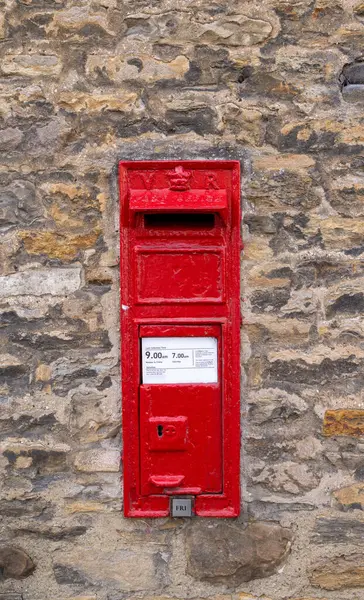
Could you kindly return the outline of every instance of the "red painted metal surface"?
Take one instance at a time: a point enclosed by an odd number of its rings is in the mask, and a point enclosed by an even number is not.
[[[170,515],[170,497],[194,496],[194,511],[197,516],[233,517],[239,515],[240,503],[239,461],[240,449],[240,248],[240,186],[239,163],[235,161],[137,161],[119,163],[121,212],[121,324],[124,463],[124,515],[131,517],[158,517]],[[142,383],[141,339],[146,338],[204,338],[217,339],[217,381],[205,383]]]

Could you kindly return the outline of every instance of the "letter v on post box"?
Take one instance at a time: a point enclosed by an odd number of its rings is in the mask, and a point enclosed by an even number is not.
[[[240,174],[238,161],[121,161],[119,167],[121,214],[121,323],[124,514],[128,517],[160,517],[187,512],[181,509],[189,505],[189,514],[203,517],[234,517],[239,514],[240,502],[240,274]]]

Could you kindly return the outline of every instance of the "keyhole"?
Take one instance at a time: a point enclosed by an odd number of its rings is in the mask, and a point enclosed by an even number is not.
[[[163,425],[157,425],[157,432],[159,437],[162,437],[163,433]]]

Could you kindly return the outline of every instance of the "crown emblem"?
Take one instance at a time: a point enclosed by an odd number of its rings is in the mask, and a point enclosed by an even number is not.
[[[172,171],[168,171],[167,176],[169,180],[169,186],[171,190],[176,191],[182,191],[186,190],[190,188],[190,180],[192,175],[191,171],[188,171],[183,168],[183,166],[178,166]]]

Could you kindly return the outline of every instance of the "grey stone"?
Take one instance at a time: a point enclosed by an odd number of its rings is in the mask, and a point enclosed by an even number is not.
[[[361,292],[351,294],[345,294],[337,298],[333,303],[328,306],[327,315],[330,319],[340,313],[349,314],[356,315],[354,314],[360,315],[364,310],[364,294]]]
[[[77,525],[72,527],[64,526],[50,526],[50,527],[39,525],[41,526],[34,526],[30,525],[25,527],[20,527],[13,530],[13,535],[17,536],[20,535],[33,535],[42,538],[58,541],[65,539],[69,539],[81,536],[85,534],[87,530],[87,527],[81,525]]]
[[[21,549],[13,546],[8,545],[0,547],[0,568],[4,579],[22,579],[27,577],[35,570],[35,564],[28,554]]]
[[[18,223],[23,224],[29,223],[41,215],[41,207],[36,196],[36,192],[34,184],[28,181],[22,180],[15,180],[8,186],[0,190],[0,227],[7,227]]]
[[[16,518],[25,516],[38,517],[45,513],[49,505],[46,501],[35,498],[24,499],[0,500],[0,512],[3,517],[14,517]]]
[[[282,288],[283,289],[265,290],[259,290],[255,292],[252,296],[252,305],[254,312],[276,312],[284,306],[286,305],[290,297],[290,289]]]
[[[0,277],[0,297],[6,298],[9,296],[25,296],[30,295],[39,296],[46,295],[63,296],[74,292],[80,288],[81,284],[81,273],[78,267],[73,268],[64,267],[56,269],[43,269],[31,270]]]
[[[364,84],[364,61],[360,60],[351,63],[344,66],[342,73],[343,78],[350,84]]]
[[[73,584],[80,585],[84,585],[89,583],[86,577],[78,570],[73,568],[66,565],[58,564],[54,564],[53,569],[54,573],[57,583],[61,585],[67,584],[68,585]]]
[[[63,126],[63,121],[59,122],[58,120],[53,120],[43,127],[37,129],[37,136],[40,143],[47,146],[57,143],[60,135],[63,129],[62,124]]]
[[[193,131],[200,135],[203,135],[207,133],[214,133],[216,129],[215,123],[216,117],[215,112],[210,107],[200,108],[193,108],[193,107],[188,110],[184,109],[167,109],[165,116],[165,120],[161,123],[161,127],[166,129],[166,132],[171,133],[184,133]]]
[[[359,520],[336,518],[318,518],[316,522],[314,531],[312,537],[312,541],[317,544],[346,544],[350,543],[359,544],[364,544],[364,522],[358,521]]]
[[[6,151],[11,150],[16,148],[24,138],[24,134],[22,132],[19,128],[12,128],[10,127],[0,131],[0,149]]]
[[[305,464],[289,461],[267,465],[262,470],[258,475],[253,477],[253,481],[267,486],[270,490],[281,493],[300,494],[304,490],[310,490],[316,487],[319,483],[319,479],[315,471],[310,470]]]
[[[297,418],[307,411],[308,406],[306,402],[296,394],[289,394],[285,391],[274,388],[269,388],[250,393],[249,398],[250,411],[249,413],[252,423],[260,425],[269,421],[286,421]]]
[[[346,102],[355,103],[364,103],[364,84],[354,84],[352,85],[348,85],[343,88],[342,93],[343,97]]]
[[[289,381],[293,383],[297,383],[324,384],[328,381],[332,382],[351,374],[358,372],[358,362],[354,356],[335,360],[324,358],[320,364],[313,364],[307,363],[303,360],[291,360],[285,361],[281,360],[277,360],[272,363],[265,374],[269,383],[276,381]]]
[[[262,522],[249,525],[245,528],[241,525],[222,522],[215,524],[207,522],[197,522],[188,528],[186,534],[187,573],[199,580],[205,580],[215,584],[225,583],[230,587],[253,579],[267,577],[276,572],[278,567],[287,555],[291,547],[292,534],[290,530],[275,524]]]
[[[256,520],[271,520],[278,521],[283,518],[284,515],[288,513],[305,512],[315,510],[315,505],[308,503],[292,502],[280,503],[272,501],[264,501],[256,500],[246,504],[246,510],[251,517]]]
[[[364,480],[364,466],[362,463],[358,465],[355,471],[355,480],[363,482]]]

